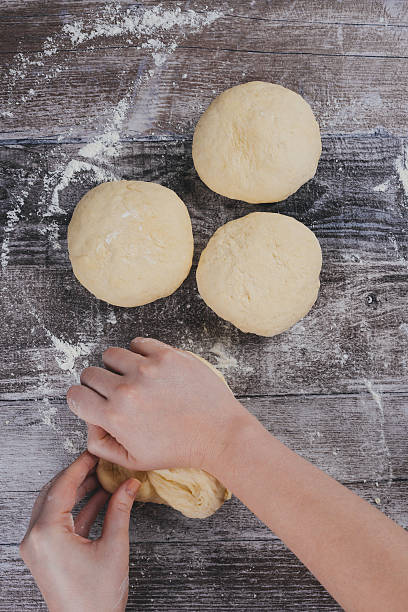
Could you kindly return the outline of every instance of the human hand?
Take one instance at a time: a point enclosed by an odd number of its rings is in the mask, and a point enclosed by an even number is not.
[[[132,478],[121,485],[110,500],[104,523],[102,536],[94,541],[87,539],[91,527],[109,495],[99,487],[94,471],[98,459],[86,451],[78,459],[43,488],[35,503],[27,532],[20,546],[20,554],[36,581],[51,612],[108,612],[125,610],[128,594],[129,548],[128,532],[130,511],[140,482]],[[74,522],[71,510],[84,496],[96,489],[95,493],[78,514]]]
[[[211,369],[190,353],[175,349],[154,339],[135,338],[132,342],[129,350],[111,347],[103,353],[103,362],[111,371],[102,368],[92,367],[85,369],[81,376],[81,385],[70,387],[67,396],[68,405],[73,412],[88,423],[88,449],[100,457],[130,469],[143,470],[183,467],[203,468],[210,472],[235,430],[252,417],[234,397],[229,389]]]

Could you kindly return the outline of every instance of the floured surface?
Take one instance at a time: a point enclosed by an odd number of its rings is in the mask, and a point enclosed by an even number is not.
[[[405,74],[408,50],[407,8],[403,2],[320,2],[311,12],[310,3],[224,2],[173,2],[113,3],[66,1],[24,3],[8,0],[2,4],[2,65],[0,175],[1,318],[0,367],[3,518],[0,542],[4,545],[0,575],[6,588],[0,609],[42,610],[40,596],[18,558],[17,548],[37,490],[86,446],[84,426],[66,409],[65,388],[77,381],[82,367],[100,364],[100,354],[109,344],[124,346],[135,335],[151,335],[199,354],[221,369],[231,387],[270,430],[291,447],[407,527],[406,511],[408,354],[407,283],[408,270],[407,99],[397,75]],[[132,521],[130,610],[191,610],[191,600],[198,610],[265,609],[337,611],[336,605],[288,551],[235,499],[206,521],[189,521],[165,506],[136,506]],[[121,179],[155,181],[175,190],[190,210],[196,243],[193,271],[176,295],[137,309],[119,309],[98,301],[77,283],[71,272],[66,247],[67,224],[74,207],[87,190],[104,181]],[[263,208],[224,200],[206,189],[193,171],[190,140],[198,117],[214,96],[233,84],[256,79],[272,80],[298,91],[311,103],[322,126],[323,153],[315,178],[285,203]],[[322,246],[324,261],[319,298],[312,312],[289,331],[271,340],[243,334],[211,313],[197,293],[193,274],[201,251],[216,228],[256,209],[291,215],[314,230]],[[137,17],[156,14],[155,23],[142,33]],[[108,10],[116,15],[110,32],[104,31]],[[159,4],[172,27],[160,26]]]

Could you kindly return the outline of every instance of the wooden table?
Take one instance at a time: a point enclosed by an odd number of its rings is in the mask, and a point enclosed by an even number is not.
[[[95,0],[4,0],[0,9],[2,74],[0,154],[1,252],[1,512],[1,611],[46,609],[40,595],[17,550],[38,490],[85,446],[84,426],[66,409],[65,391],[85,365],[100,363],[101,350],[110,345],[125,346],[134,335],[149,335],[199,353],[221,368],[238,398],[282,441],[406,527],[408,523],[407,478],[408,316],[407,312],[408,130],[407,111],[408,3],[403,1],[222,0],[201,2],[143,1],[104,4]],[[211,313],[197,294],[193,270],[181,288],[169,298],[135,309],[114,308],[94,298],[74,279],[67,254],[66,227],[75,204],[89,188],[112,177],[156,181],[177,191],[191,213],[196,244],[194,263],[214,230],[225,222],[256,210],[277,211],[293,216],[313,229],[321,243],[324,259],[319,300],[310,314],[286,333],[271,339],[244,334]],[[338,610],[338,606],[295,557],[235,498],[207,521],[189,520],[169,509],[153,505],[135,507],[132,517],[129,610]],[[214,96],[230,86],[255,79],[280,83],[301,93],[313,107],[322,128],[323,152],[316,177],[286,201],[275,205],[254,206],[228,200],[209,191],[196,176],[191,157],[191,141],[195,122]]]

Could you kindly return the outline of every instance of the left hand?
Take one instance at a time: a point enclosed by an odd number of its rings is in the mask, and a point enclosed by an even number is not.
[[[129,539],[128,535],[130,511],[140,483],[134,479],[130,479],[121,485],[110,500],[104,523],[102,536],[94,541],[88,539],[90,528],[109,496],[99,485],[94,474],[97,458],[85,451],[76,461],[44,487],[36,500],[27,532],[20,546],[21,555],[36,581],[51,612],[108,612],[125,610],[128,595]],[[94,489],[98,489],[74,520],[71,512],[76,503]]]

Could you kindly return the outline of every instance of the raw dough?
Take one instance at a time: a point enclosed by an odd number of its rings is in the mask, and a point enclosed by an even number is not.
[[[136,499],[138,501],[169,505],[190,518],[205,518],[213,514],[227,500],[231,498],[231,493],[214,477],[203,470],[191,468],[179,468],[144,471],[137,471],[129,470],[100,458],[97,468],[97,476],[103,488],[110,492],[114,492],[121,483],[132,477],[137,478],[142,484],[138,491]],[[214,366],[198,355],[194,355],[209,367],[227,384],[223,376]]]
[[[77,204],[68,228],[68,247],[74,274],[83,285],[98,298],[115,305],[129,307],[142,305],[169,295],[177,289],[187,276],[191,267],[193,252],[193,238],[190,218],[186,207],[180,198],[171,190],[157,184],[139,181],[118,181],[104,183],[90,190]]]
[[[321,152],[320,130],[309,104],[298,94],[277,84],[255,81],[229,88],[215,99],[199,120],[193,138],[193,158],[195,167],[200,177],[209,188],[222,195],[251,203],[264,203],[281,201],[298,190],[300,186],[314,176]]]
[[[243,331],[265,336],[274,336],[289,328],[306,315],[316,300],[320,284],[319,278],[322,262],[321,248],[317,239],[311,230],[291,217],[274,213],[258,212],[230,222],[219,228],[211,238],[201,255],[197,270],[198,289],[205,302],[219,315]]]

